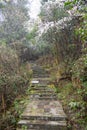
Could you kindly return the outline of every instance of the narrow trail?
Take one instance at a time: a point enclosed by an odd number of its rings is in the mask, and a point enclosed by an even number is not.
[[[17,130],[66,130],[67,128],[66,120],[66,116],[63,110],[62,106],[58,100],[57,96],[53,88],[48,85],[50,81],[49,75],[48,74],[44,69],[39,66],[35,65],[32,65],[33,73],[34,71],[33,75],[32,84],[29,97],[29,102],[21,116],[21,118],[19,122],[18,121],[18,126]]]

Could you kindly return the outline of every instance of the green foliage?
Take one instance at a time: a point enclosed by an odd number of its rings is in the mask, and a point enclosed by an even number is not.
[[[2,4],[0,0],[0,9],[4,8],[5,6],[3,4],[3,2]]]
[[[16,113],[18,116],[17,121],[19,120],[18,119],[21,115],[28,101],[26,96],[23,97],[21,97],[14,100],[13,104],[13,108]],[[24,94],[26,95],[26,93]],[[17,123],[17,122],[16,122],[16,123]]]
[[[80,102],[77,102],[73,101],[69,103],[70,108],[72,109],[76,109],[80,107]]]
[[[78,12],[80,12],[81,13],[83,18],[83,22],[81,26],[80,25],[79,29],[76,29],[76,35],[80,35],[81,38],[83,42],[87,41],[87,12],[86,14],[87,10],[86,1],[82,0],[76,0],[70,1],[70,0],[66,2],[65,3],[65,7],[69,6],[70,8],[71,6],[71,9],[76,6],[78,7]]]
[[[41,10],[40,15],[39,15],[42,21],[45,22],[56,22],[64,17],[67,17],[68,15],[68,14],[62,4],[58,3],[54,1],[55,2],[48,2],[44,4],[41,8]]]
[[[0,109],[0,111],[4,109],[5,110],[7,109],[5,108],[8,108],[15,98],[16,97],[20,94],[20,95],[25,93],[29,83],[31,75],[32,71],[31,73],[30,65],[28,63],[24,64],[26,65],[20,66],[18,57],[15,51],[13,50],[9,47],[4,46],[0,46],[0,96],[1,94],[0,99],[1,104]],[[3,105],[5,105],[5,107],[3,108],[2,109]],[[2,101],[2,97],[3,95],[3,99]]]
[[[65,79],[61,81],[60,79],[60,84],[58,85],[58,89],[59,91],[58,96],[62,103],[68,115],[69,122],[68,123],[68,127],[72,128],[71,127],[72,125],[74,130],[75,128],[74,124],[75,125],[76,123],[79,127],[80,128],[85,129],[86,127],[87,121],[87,117],[86,119],[87,115],[86,109],[87,107],[87,102],[84,101],[83,98],[84,93],[82,89],[75,88],[74,90],[72,82],[68,83],[68,81],[67,81],[65,86]],[[71,123],[70,125],[70,122],[73,122],[73,124]],[[86,90],[85,92],[87,92]]]
[[[28,15],[28,11],[26,5],[27,3],[24,2],[27,0],[21,1],[23,0],[17,0],[17,2],[15,5],[14,1],[12,1],[6,2],[5,7],[1,9],[1,14],[2,20],[0,22],[0,41],[4,39],[5,39],[6,43],[8,43],[8,44],[20,39],[22,39],[26,37],[27,32],[25,28],[26,27],[25,23],[27,22],[29,18]]]
[[[22,129],[23,130],[27,130],[27,126],[24,126],[23,124]]]
[[[52,53],[53,53],[57,61],[60,73],[60,75],[65,76],[71,76],[71,69],[73,64],[75,60],[77,60],[81,52],[82,44],[78,37],[74,34],[75,28],[80,25],[79,19],[80,18],[71,16],[72,17],[66,17],[69,16],[67,12],[69,11],[65,9],[65,7],[60,3],[62,2],[58,3],[54,1],[55,2],[49,3],[49,2],[45,4],[42,8],[41,12],[41,16],[42,22],[47,23],[46,27],[48,27],[43,30],[42,37],[43,41],[45,41],[50,45],[52,49]]]
[[[74,6],[78,1],[79,0],[71,0],[73,1],[69,0],[63,4],[67,7],[69,8],[67,9],[72,9]]]
[[[81,37],[82,41],[85,43],[86,40],[87,42],[87,15],[86,13],[83,17],[83,21],[84,20],[80,28],[79,26],[79,29],[76,29],[76,35]],[[86,8],[86,10],[87,10],[87,9]]]
[[[24,94],[27,96],[20,96],[15,99],[12,103],[12,104],[11,108],[7,110],[5,116],[4,117],[0,119],[0,124],[1,122],[0,127],[0,129],[4,130],[5,129],[8,127],[8,129],[12,128],[10,129],[15,129],[17,126],[18,121],[22,113],[26,106],[29,99],[28,98],[26,93]]]
[[[62,86],[62,89],[60,88],[58,88],[59,94],[58,92],[58,97],[59,99],[63,99],[65,102],[66,103],[65,99],[67,98],[67,95],[68,97],[73,90],[72,83],[66,83],[67,84],[65,85],[65,82],[64,84],[62,84],[66,86],[64,86],[63,87],[59,82],[59,86]],[[61,81],[60,80],[60,82],[61,82]],[[68,103],[68,102],[67,101],[67,103]]]
[[[32,40],[33,39],[37,36],[37,32],[38,28],[37,25],[34,25],[33,29],[31,30],[29,34],[28,33],[26,37],[28,38],[26,39]]]
[[[69,0],[65,2],[65,6],[66,6],[70,9],[71,9],[75,6],[78,6],[78,8],[82,6],[83,5],[85,5],[86,1],[84,0],[71,0],[73,1]]]
[[[73,68],[72,72],[73,70],[72,74],[73,72],[73,76],[78,77],[82,80],[85,80],[86,76],[86,73],[87,69],[86,71],[87,67],[87,54],[84,55],[77,60],[74,64]]]
[[[6,45],[6,39],[2,39],[1,41],[0,39],[0,45]]]
[[[4,72],[7,76],[8,73],[8,75],[12,73],[17,72],[18,67],[19,65],[18,66],[19,62],[18,64],[19,60],[18,62],[18,57],[13,49],[10,49],[10,47],[5,47],[7,46],[4,45],[0,46],[0,62],[1,60],[0,67],[0,71],[3,75]]]

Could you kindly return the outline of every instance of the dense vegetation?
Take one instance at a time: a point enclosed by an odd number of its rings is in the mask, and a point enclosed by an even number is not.
[[[26,26],[25,26],[28,21],[29,17],[28,16],[28,10],[26,7],[27,2],[26,0],[24,1],[18,0],[17,3],[13,3],[16,1],[0,1],[0,14],[1,18],[0,23],[0,128],[1,130],[6,129],[7,130],[15,129],[14,127],[17,121],[17,119],[16,119],[19,115],[17,111],[17,104],[15,100],[18,99],[22,98],[25,95],[28,88],[30,82],[31,72],[30,64],[27,62],[25,62],[27,58],[26,55],[27,52],[28,54],[28,47],[26,44],[26,39],[27,31]],[[15,107],[12,108],[12,105],[13,106]],[[10,108],[11,107],[11,110],[9,110]]]
[[[67,114],[69,116],[68,120],[69,124],[68,128],[70,129],[77,130],[82,129],[86,130],[87,128],[87,16],[86,11],[87,13],[86,1],[74,0],[73,1],[69,1],[62,3],[61,4],[56,1],[51,2],[51,1],[45,3],[42,7],[40,17],[41,15],[42,22],[44,22],[46,27],[43,32],[42,35],[43,40],[45,41],[53,47],[54,55],[55,59],[56,57],[57,62],[56,67],[54,64],[54,68],[58,67],[57,68],[55,72],[55,69],[53,70],[54,72],[55,85],[57,89],[58,95],[63,104]],[[49,11],[46,10],[48,9]],[[48,22],[48,27],[47,25]]]
[[[41,8],[38,20],[34,20],[30,19],[29,14],[29,10],[31,3],[26,0],[0,0],[0,130],[10,130],[15,129],[17,121],[21,112],[19,111],[22,106],[17,104],[21,104],[23,105],[25,101],[21,101],[27,94],[30,83],[30,81],[32,74],[30,63],[32,61],[43,66],[44,68],[48,70],[53,80],[52,83],[55,84],[59,99],[60,99],[64,107],[66,112],[69,116],[68,121],[68,129],[79,130],[79,129],[83,130],[87,130],[87,6],[87,2],[84,0],[69,0],[61,2],[57,0],[41,0]]]

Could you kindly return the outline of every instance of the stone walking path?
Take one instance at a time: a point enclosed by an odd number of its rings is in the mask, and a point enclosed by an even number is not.
[[[23,113],[22,113],[20,121],[18,123],[18,127],[20,127],[16,130],[67,130],[66,117],[66,116],[63,110],[62,106],[58,100],[57,96],[55,92],[55,89],[51,87],[48,84],[50,79],[51,78],[47,77],[40,76],[41,72],[39,75],[39,78],[36,71],[35,73],[35,78],[33,74],[34,79],[32,80],[32,84],[29,97],[29,103]],[[43,76],[43,73],[42,74]]]

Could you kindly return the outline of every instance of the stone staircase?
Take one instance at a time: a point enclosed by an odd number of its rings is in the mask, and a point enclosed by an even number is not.
[[[49,76],[48,72],[45,72],[47,71],[42,68],[42,67],[35,64],[32,65],[33,74],[33,78],[42,78],[49,77]]]
[[[39,70],[39,68],[35,73],[35,77],[33,74],[34,79],[32,81],[32,85],[30,90],[29,99],[29,103],[23,113],[22,113],[20,121],[18,122],[18,126],[17,130],[67,130],[66,117],[66,116],[63,110],[62,106],[58,100],[57,96],[55,92],[55,89],[50,87],[48,84],[50,79],[47,78],[49,77],[45,77],[47,74],[41,71],[43,71],[40,67],[40,71]],[[39,75],[38,77],[38,71],[42,73],[39,74]],[[42,77],[40,76],[43,75]],[[36,80],[36,84],[35,82]]]

